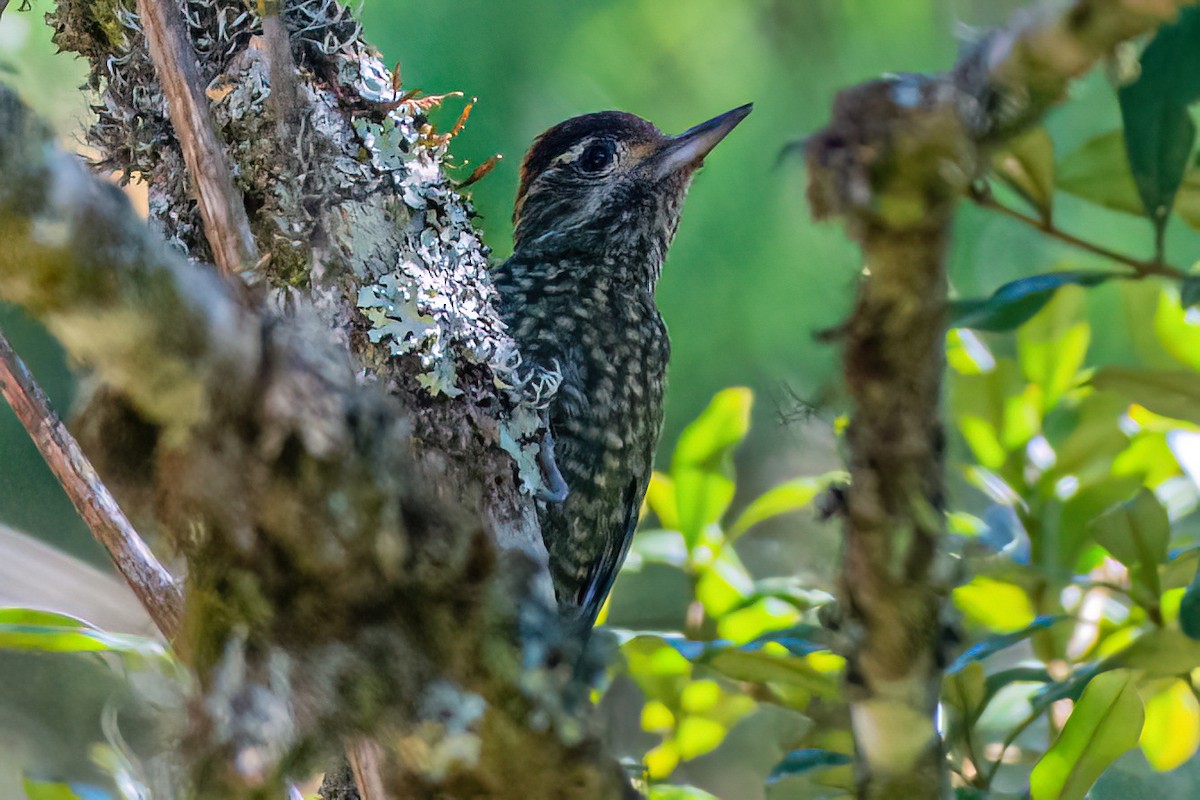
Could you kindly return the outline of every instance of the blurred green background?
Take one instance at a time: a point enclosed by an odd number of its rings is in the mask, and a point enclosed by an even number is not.
[[[451,146],[456,159],[474,164],[497,152],[506,156],[496,170],[471,189],[487,240],[499,259],[510,252],[510,212],[521,157],[536,134],[566,117],[604,108],[628,109],[674,133],[746,101],[755,102],[755,113],[712,154],[693,187],[658,293],[674,348],[662,457],[681,430],[723,386],[750,385],[757,394],[753,434],[739,456],[740,490],[748,499],[779,480],[826,470],[837,464],[830,424],[840,410],[835,346],[815,343],[813,332],[836,325],[849,311],[859,261],[839,226],[812,223],[804,199],[804,171],[800,158],[781,159],[782,148],[823,125],[836,90],[885,72],[942,70],[979,29],[1003,21],[1020,3],[1010,0],[447,0],[440,3],[398,4],[367,0],[360,10],[368,35],[389,63],[400,63],[405,87],[436,93],[457,90],[480,99],[465,130]],[[53,52],[41,16],[47,0],[37,0],[31,13],[16,13],[14,3],[0,22],[0,79],[18,84],[29,101],[54,120],[65,142],[75,142],[86,107],[80,63]],[[954,290],[964,295],[983,295],[1009,280],[1063,264],[1105,266],[1005,219],[964,207],[953,247]],[[0,521],[36,533],[95,560],[99,554],[6,407],[0,411]],[[825,572],[834,548],[830,534],[801,519],[765,527],[738,545],[755,573]],[[1153,287],[1112,283],[1089,294],[1099,359],[1115,363],[1131,360],[1145,344],[1104,320],[1142,316],[1154,297]],[[1120,124],[1113,89],[1102,73],[1075,87],[1072,104],[1049,121],[1061,151]],[[1097,209],[1059,195],[1055,218],[1068,230],[1131,253],[1148,255],[1152,238],[1148,222]],[[57,348],[32,323],[0,305],[0,322],[61,410],[69,407],[71,384]],[[1171,253],[1200,252],[1196,235],[1175,224],[1169,237]],[[442,129],[450,128],[462,105],[452,100],[433,117]]]

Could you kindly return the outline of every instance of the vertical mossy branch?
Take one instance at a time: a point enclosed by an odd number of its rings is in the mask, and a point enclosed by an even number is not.
[[[940,611],[945,588],[932,578],[937,542],[943,528],[943,433],[939,414],[946,291],[945,258],[954,199],[974,172],[951,86],[937,81],[913,77],[866,84],[839,95],[831,124],[809,143],[810,197],[815,216],[844,215],[850,233],[864,249],[865,268],[853,314],[844,327],[844,376],[853,400],[849,439],[851,484],[847,496],[846,540],[840,590],[849,642],[847,690],[860,760],[860,794],[872,798],[938,798],[945,784],[941,744],[933,725],[940,685]]]
[[[1018,15],[1010,26],[987,36],[947,74],[929,77],[908,75],[868,83],[839,93],[830,124],[808,141],[809,202],[816,218],[841,217],[863,251],[865,268],[852,316],[842,329],[845,380],[854,404],[847,436],[852,482],[846,502],[846,534],[840,590],[848,662],[846,682],[857,749],[857,790],[863,798],[937,798],[948,785],[935,719],[944,662],[942,608],[952,575],[939,563],[938,540],[943,530],[943,434],[940,413],[946,297],[946,255],[956,203],[983,174],[990,151],[1037,122],[1063,96],[1069,81],[1085,73],[1123,41],[1171,20],[1188,0],[1077,0],[1069,4]]]

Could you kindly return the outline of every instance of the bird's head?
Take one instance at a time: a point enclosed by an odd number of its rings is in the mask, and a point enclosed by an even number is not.
[[[730,111],[675,136],[664,135],[653,124],[634,115],[617,111],[605,111],[572,118],[544,132],[534,143],[523,162],[514,213],[515,252],[569,253],[630,259],[647,258],[660,264],[678,224],[682,202],[694,173],[709,152],[752,110],[749,104]]]

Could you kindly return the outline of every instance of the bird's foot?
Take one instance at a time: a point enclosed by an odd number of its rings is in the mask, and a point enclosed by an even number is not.
[[[569,489],[554,458],[554,438],[548,429],[543,437],[539,450],[538,459],[542,474],[543,481],[538,493],[538,498],[549,503],[561,503],[567,498]]]

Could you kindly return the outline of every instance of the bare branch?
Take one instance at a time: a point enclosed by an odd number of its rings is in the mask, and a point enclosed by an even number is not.
[[[982,191],[971,191],[967,197],[981,207],[1008,217],[1040,231],[1050,237],[1069,245],[1128,267],[1133,271],[1131,277],[1140,278],[1155,276],[1177,279],[1185,278],[1187,274],[1184,270],[1156,259],[1139,259],[1080,238],[1064,231],[1051,222],[1035,217],[1012,208],[997,200],[991,192],[986,189]]]
[[[860,798],[939,797],[946,792],[945,766],[934,720],[945,659],[940,608],[955,576],[936,556],[944,524],[943,433],[939,410],[943,369],[946,293],[945,260],[955,206],[987,167],[989,150],[1029,127],[1064,96],[1067,85],[1124,40],[1172,19],[1186,0],[1077,0],[1017,17],[1010,26],[986,38],[946,76],[901,76],[860,85],[839,93],[830,125],[808,141],[809,201],[815,218],[841,216],[865,253],[866,269],[853,315],[845,325],[845,379],[854,403],[848,435],[852,484],[847,493],[846,546],[839,589],[849,638],[846,677],[857,749]],[[1138,264],[1139,274],[1167,270]]]
[[[255,264],[259,256],[240,194],[236,189],[205,98],[193,50],[179,8],[175,3],[158,0],[138,0],[138,7],[153,60],[169,109],[173,127],[180,142],[204,223],[205,233],[217,265],[228,275],[235,275]]]
[[[73,438],[50,407],[48,400],[4,335],[0,331],[0,392],[8,402],[95,537],[108,551],[116,567],[165,637],[170,640],[178,633],[182,616],[183,595],[173,577],[158,561],[133,528]]]

